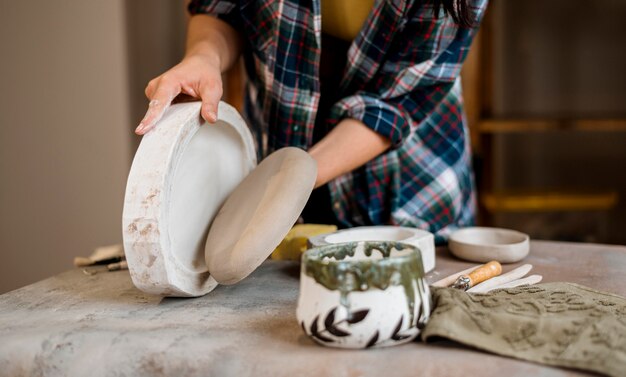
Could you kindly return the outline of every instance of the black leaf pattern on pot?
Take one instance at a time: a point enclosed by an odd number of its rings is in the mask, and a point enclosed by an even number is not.
[[[336,314],[337,307],[335,307],[328,313],[325,319],[325,327],[327,328],[333,326],[334,321],[335,317],[335,312]]]
[[[364,309],[353,312],[348,312],[347,318],[341,320],[335,323],[336,318],[336,314],[338,307],[331,309],[324,319],[324,328],[320,330],[318,327],[320,316],[316,316],[310,327],[309,332],[312,337],[324,342],[334,342],[335,340],[323,334],[325,332],[337,337],[343,337],[350,336],[351,333],[337,327],[337,325],[346,322],[350,325],[362,322],[367,316],[370,310],[368,309]],[[370,339],[370,342],[376,343],[378,339],[378,331],[374,338]],[[306,334],[304,321],[301,325]]]
[[[368,342],[365,348],[369,348],[375,345],[378,340],[379,334],[379,333],[377,330],[376,332]]]
[[[425,327],[427,319],[422,311],[422,307],[421,304],[418,308],[418,310],[416,318],[417,320],[416,325],[417,329],[421,330]]]
[[[335,336],[342,337],[348,336],[351,334],[347,332],[340,329],[336,327],[332,326],[327,328],[328,332]]]
[[[401,328],[403,323],[404,318],[405,317],[401,316],[400,320],[397,325],[392,334],[391,339],[397,341],[403,340],[408,338],[411,336],[409,335],[403,335],[399,334]]]
[[[319,319],[319,315],[317,316],[316,316],[311,325],[310,330],[311,335],[317,339],[324,342],[333,342],[334,340],[323,335],[318,332],[318,326],[317,324]]]
[[[351,334],[347,332],[336,327],[334,323],[335,319],[335,315],[337,308],[333,308],[328,314],[325,319],[324,323],[325,325],[325,329],[331,334],[336,336],[341,337],[349,336]]]
[[[349,324],[355,324],[360,322],[363,321],[368,314],[369,313],[369,309],[363,309],[365,310],[361,310],[354,312],[349,313],[348,320],[347,320]]]
[[[318,326],[317,324],[319,319],[319,315],[315,317],[315,318],[312,322],[310,329],[311,334],[315,334],[314,335],[318,333]]]
[[[399,321],[395,329],[394,330],[393,335],[396,335],[400,330],[402,326],[404,318],[405,317],[401,316]]]

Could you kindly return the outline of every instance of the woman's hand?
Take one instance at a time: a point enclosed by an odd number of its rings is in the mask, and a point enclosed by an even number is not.
[[[143,135],[152,129],[177,95],[183,93],[202,101],[201,115],[207,122],[214,123],[217,119],[217,108],[223,92],[221,73],[225,71],[237,61],[241,50],[242,41],[237,31],[227,23],[215,17],[200,14],[192,16],[189,22],[185,57],[179,64],[149,82],[145,90],[146,95],[150,101],[147,113],[135,131],[139,135]]]
[[[150,100],[147,113],[135,131],[137,135],[142,135],[151,130],[160,119],[167,108],[175,97],[182,93],[202,100],[201,115],[207,122],[214,123],[217,119],[217,107],[223,92],[219,59],[208,55],[197,54],[186,57],[177,65],[156,78],[150,81],[145,90],[146,97]]]

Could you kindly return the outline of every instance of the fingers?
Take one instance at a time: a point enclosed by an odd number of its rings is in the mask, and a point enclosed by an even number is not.
[[[200,90],[200,94],[202,101],[201,115],[207,122],[211,123],[215,123],[217,120],[217,111],[218,107],[222,94],[222,86],[221,82],[212,81],[212,82],[206,84],[201,86]]]
[[[155,78],[149,82],[145,89],[145,94],[146,98],[150,99],[153,97],[159,78]]]
[[[169,71],[148,83],[144,91],[150,102],[146,114],[134,132],[139,135],[143,135],[153,129],[175,97],[182,93],[202,100],[201,116],[210,123],[215,123],[218,117],[217,112],[223,89],[219,70],[213,69],[202,61],[198,64],[199,60],[189,59],[181,63]]]
[[[136,134],[143,135],[151,130],[160,119],[167,108],[170,104],[174,97],[180,93],[181,89],[179,83],[175,81],[170,81],[163,77],[162,76],[156,84],[154,80],[149,83],[146,89],[146,94],[151,100],[146,114],[135,131]]]

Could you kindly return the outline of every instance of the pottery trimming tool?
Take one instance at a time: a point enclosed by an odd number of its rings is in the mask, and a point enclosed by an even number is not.
[[[484,281],[501,274],[502,270],[501,264],[495,261],[492,261],[472,271],[466,275],[464,274],[458,277],[456,281],[452,285],[453,288],[461,289],[466,291],[471,288]]]
[[[487,280],[468,289],[468,292],[473,292],[478,293],[487,292],[490,290],[500,286],[522,278],[528,274],[532,268],[532,265],[528,264],[525,264],[513,270]]]
[[[503,274],[484,281],[468,289],[467,292],[472,293],[485,293],[497,289],[510,288],[522,285],[529,285],[539,283],[542,279],[542,275],[535,275],[525,276],[531,271],[533,267],[531,264],[525,264]],[[471,267],[450,275],[431,284],[434,287],[449,287],[457,281],[461,276],[470,274],[472,272],[485,265],[479,265]]]

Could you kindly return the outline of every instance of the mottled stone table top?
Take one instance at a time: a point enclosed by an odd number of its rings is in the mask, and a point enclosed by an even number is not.
[[[127,271],[101,272],[88,277],[78,268],[0,296],[0,375],[5,376],[289,376],[442,376],[455,375],[508,376],[566,376],[580,373],[487,354],[446,341],[424,344],[417,342],[391,348],[362,351],[337,350],[318,346],[304,336],[295,319],[299,269],[297,263],[268,261],[248,278],[234,286],[221,286],[204,297],[192,299],[161,298],[144,294],[134,287]],[[530,256],[523,262],[535,265],[533,273],[543,274],[545,282],[570,281],[626,296],[623,274],[626,270],[626,247],[546,242],[532,242]],[[428,275],[430,282],[471,265],[452,258],[444,247],[437,251],[437,269]],[[504,266],[507,271],[518,264]]]

